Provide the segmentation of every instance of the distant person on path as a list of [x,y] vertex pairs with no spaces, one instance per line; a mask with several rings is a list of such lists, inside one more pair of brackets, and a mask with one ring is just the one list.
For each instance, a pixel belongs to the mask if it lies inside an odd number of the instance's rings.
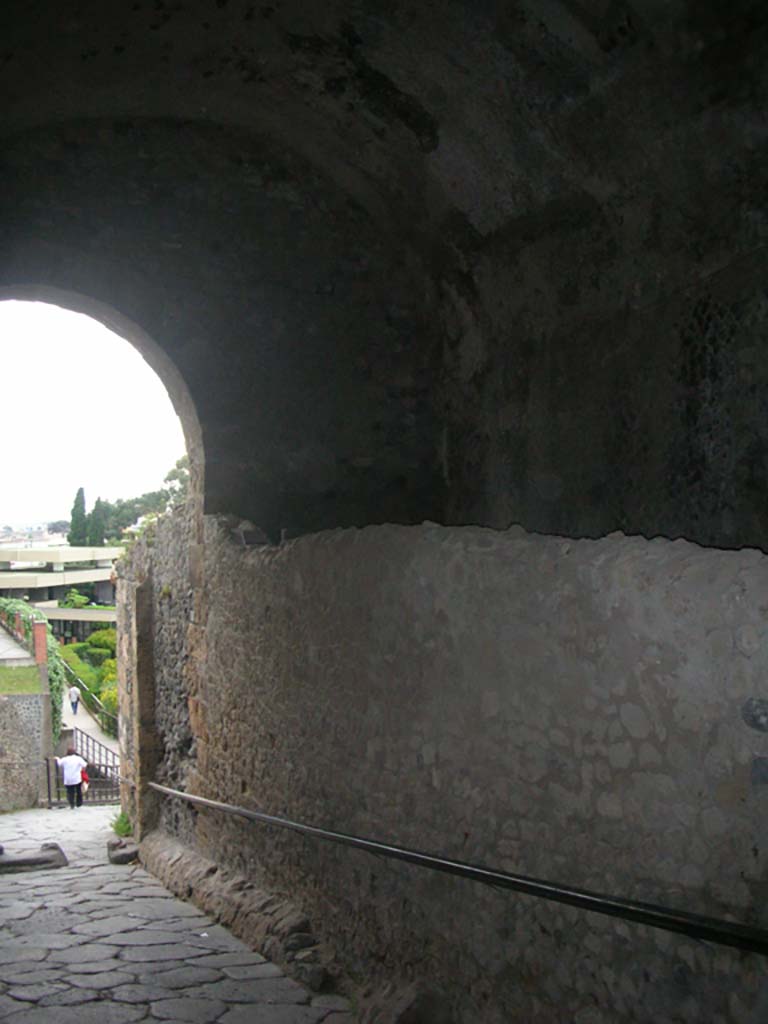
[[69,689],[68,693],[68,697],[70,701],[73,715],[76,715],[78,710],[78,705],[80,697],[80,692],[77,686],[73,684]]
[[82,785],[82,774],[87,765],[86,761],[76,752],[75,748],[70,746],[65,757],[56,757],[56,762],[62,768],[63,780],[67,793],[67,797],[70,808],[81,807],[83,802]]

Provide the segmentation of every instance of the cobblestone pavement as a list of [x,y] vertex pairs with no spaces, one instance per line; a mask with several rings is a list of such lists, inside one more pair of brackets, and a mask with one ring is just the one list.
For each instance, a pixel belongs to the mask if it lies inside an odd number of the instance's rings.
[[58,842],[69,859],[69,867],[46,871],[0,875],[0,1020],[20,1024],[121,1024],[147,1021],[241,1024],[354,1024],[349,1002],[338,996],[312,994],[188,903],[176,899],[140,866],[113,866],[106,857],[106,842],[113,834],[109,826],[117,807],[85,806],[79,809],[31,810],[0,815],[0,841],[9,855],[36,852],[44,841]]

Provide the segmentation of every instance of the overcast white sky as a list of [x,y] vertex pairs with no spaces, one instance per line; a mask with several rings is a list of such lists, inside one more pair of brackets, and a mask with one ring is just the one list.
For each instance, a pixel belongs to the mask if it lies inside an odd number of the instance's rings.
[[84,487],[88,512],[97,498],[112,500],[132,497],[160,487],[166,474],[186,451],[181,426],[162,383],[132,345],[86,316],[44,303],[0,301],[0,525],[19,527],[69,518],[77,488]]

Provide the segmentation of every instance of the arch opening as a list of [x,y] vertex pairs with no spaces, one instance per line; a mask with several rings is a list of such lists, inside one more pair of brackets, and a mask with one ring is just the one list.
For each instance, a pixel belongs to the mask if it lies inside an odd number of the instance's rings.
[[[199,506],[201,500],[204,463],[203,456],[202,433],[196,409],[183,377],[161,346],[139,325],[106,303],[86,295],[48,285],[21,284],[0,287],[0,304],[13,302],[27,304],[39,304],[78,314],[101,325],[114,337],[129,344],[147,365],[162,386],[179,422],[183,437],[180,441],[180,455],[187,454],[190,465],[190,501]],[[148,375],[143,377],[144,382],[152,381]]]

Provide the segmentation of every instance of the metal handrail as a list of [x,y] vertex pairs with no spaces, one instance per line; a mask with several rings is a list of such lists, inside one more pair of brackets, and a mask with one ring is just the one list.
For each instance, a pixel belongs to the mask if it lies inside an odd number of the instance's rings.
[[548,900],[686,935],[691,937],[768,956],[768,931],[757,927],[598,893],[587,890],[498,871],[425,853],[383,842],[337,832],[189,794],[150,781],[149,787],[163,794],[254,821],[291,830],[325,840],[342,844],[489,885],[521,892]]
[[109,766],[109,773],[113,776],[119,773],[120,760],[119,755],[96,738],[74,726],[73,731],[73,743],[80,753],[89,763]]

